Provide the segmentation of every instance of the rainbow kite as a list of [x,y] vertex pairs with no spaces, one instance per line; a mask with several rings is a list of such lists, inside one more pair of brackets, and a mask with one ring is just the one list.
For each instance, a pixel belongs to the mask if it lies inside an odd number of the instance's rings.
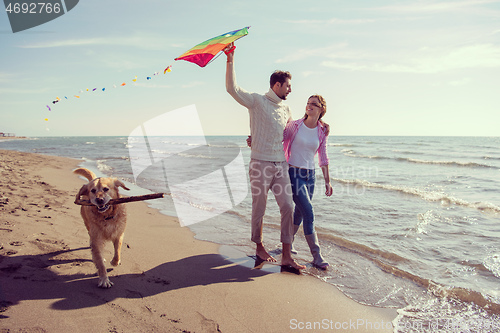
[[208,40],[195,46],[174,60],[183,60],[191,62],[196,64],[201,67],[205,67],[215,56],[223,50],[226,46],[240,38],[248,34],[248,29],[251,27],[245,27],[245,28],[226,33]]

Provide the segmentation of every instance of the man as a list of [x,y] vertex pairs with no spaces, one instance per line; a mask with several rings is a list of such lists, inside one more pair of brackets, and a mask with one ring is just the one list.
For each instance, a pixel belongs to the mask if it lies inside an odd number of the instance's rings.
[[265,249],[262,236],[263,222],[269,189],[274,193],[281,215],[281,241],[283,246],[282,259],[282,265],[292,267],[296,269],[302,269],[306,267],[296,263],[291,256],[291,245],[293,241],[293,202],[290,182],[288,174],[288,166],[283,149],[283,131],[287,123],[291,118],[291,112],[288,106],[283,102],[291,91],[291,75],[287,72],[277,71],[272,74],[270,80],[270,90],[264,95],[247,92],[239,87],[236,83],[234,68],[234,49],[232,43],[226,50],[227,58],[226,81],[226,90],[236,101],[248,109],[250,117],[250,127],[252,138],[251,160],[249,166],[249,170],[252,198],[252,231],[251,240],[256,243],[256,255],[263,260],[273,262],[277,261]]

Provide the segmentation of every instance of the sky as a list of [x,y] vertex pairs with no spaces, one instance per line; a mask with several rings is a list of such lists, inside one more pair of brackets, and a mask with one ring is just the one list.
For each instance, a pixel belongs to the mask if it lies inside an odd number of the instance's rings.
[[[332,136],[498,136],[500,120],[500,0],[411,1],[399,0],[238,1],[82,0],[70,11],[54,20],[28,30],[13,33],[6,12],[0,13],[0,131],[25,136],[126,136],[146,122],[171,111],[194,104],[200,118],[175,119],[177,132],[171,135],[191,135],[200,122],[205,135],[249,135],[249,112],[233,100],[225,90],[225,54],[203,68],[189,62],[173,60],[195,45],[223,33],[250,26],[249,34],[236,42],[235,69],[238,84],[245,90],[264,94],[269,88],[269,76],[276,69],[292,72],[292,92],[286,100],[295,120],[303,115],[308,97],[314,94],[324,95],[328,104],[324,119],[331,127]],[[163,74],[163,70],[170,65],[173,71]],[[62,99],[58,104],[51,103],[58,97]]]

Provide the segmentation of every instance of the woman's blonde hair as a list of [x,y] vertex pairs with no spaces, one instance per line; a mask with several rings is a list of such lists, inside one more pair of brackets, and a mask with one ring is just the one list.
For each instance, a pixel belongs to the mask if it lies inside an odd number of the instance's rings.
[[[320,95],[313,95],[308,98],[317,98],[320,104],[321,109],[322,107],[322,112],[321,112],[319,117],[318,120],[320,120],[325,114],[327,109],[326,100]],[[306,120],[308,116],[306,112],[304,117]]]

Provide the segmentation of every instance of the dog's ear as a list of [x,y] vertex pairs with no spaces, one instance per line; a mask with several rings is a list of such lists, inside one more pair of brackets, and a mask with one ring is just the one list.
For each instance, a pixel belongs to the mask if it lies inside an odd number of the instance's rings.
[[80,197],[84,195],[89,195],[88,188],[87,184],[86,184],[82,186],[77,194],[75,199],[75,203],[81,202],[80,201]]
[[114,184],[115,188],[121,187],[126,190],[131,190],[127,187],[126,187],[124,183],[117,179],[115,179]]

